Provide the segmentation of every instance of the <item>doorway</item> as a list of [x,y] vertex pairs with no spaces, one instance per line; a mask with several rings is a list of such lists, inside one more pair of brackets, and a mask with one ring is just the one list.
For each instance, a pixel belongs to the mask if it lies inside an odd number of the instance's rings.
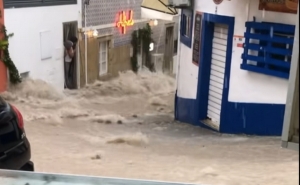
[[[65,88],[72,89],[77,89],[78,87],[78,82],[77,77],[78,71],[77,73],[78,67],[78,51],[79,51],[78,47],[78,43],[76,43],[76,45],[74,48],[75,54],[72,60],[69,65],[66,65],[65,61],[64,64],[64,74]],[[78,38],[78,23],[77,21],[73,21],[71,22],[67,22],[63,23],[63,42],[64,42],[71,39],[73,37],[74,37]]]
[[210,14],[204,14],[202,30],[201,54],[202,53],[199,64],[198,87],[197,97],[199,104],[199,117],[200,123],[220,132],[221,130],[221,125],[226,114],[226,105],[228,104],[229,82],[232,51],[232,42],[234,27],[234,17],[223,16]]
[[166,25],[165,45],[164,59],[163,68],[163,72],[166,73],[171,73],[173,70],[173,64],[174,46],[174,24],[170,25]]

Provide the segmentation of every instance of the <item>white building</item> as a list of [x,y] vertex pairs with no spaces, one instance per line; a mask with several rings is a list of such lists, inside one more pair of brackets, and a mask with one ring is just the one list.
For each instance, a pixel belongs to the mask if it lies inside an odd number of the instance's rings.
[[76,0],[66,0],[62,1],[58,0],[46,1],[39,1],[29,0],[23,1],[7,0],[3,0],[4,3],[5,25],[9,33],[14,33],[14,36],[9,40],[10,44],[9,49],[11,57],[21,74],[28,74],[30,77],[44,80],[52,84],[58,89],[64,89],[64,70],[63,47],[64,38],[63,37],[63,24],[66,23],[72,22],[80,24],[81,14],[81,2]]
[[[213,129],[223,133],[265,135],[281,135],[287,94],[289,73],[295,27],[296,14],[298,5],[289,0],[284,4],[273,1],[269,3],[261,4],[259,0],[233,0],[229,1],[215,0],[196,0],[192,9],[183,9],[181,13],[181,27],[178,62],[177,89],[175,105],[175,116],[177,120]],[[281,13],[270,10],[284,11],[290,13]]]

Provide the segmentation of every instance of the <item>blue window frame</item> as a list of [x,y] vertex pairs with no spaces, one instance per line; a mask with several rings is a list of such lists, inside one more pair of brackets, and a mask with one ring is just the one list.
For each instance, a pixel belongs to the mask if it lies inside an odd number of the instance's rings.
[[181,43],[185,44],[187,47],[191,48],[192,41],[192,37],[193,21],[193,10],[189,9],[182,9],[181,22],[180,35],[180,39]]
[[275,23],[263,22],[246,22],[246,31],[244,35],[245,37],[244,52],[242,56],[243,61],[241,65],[241,69],[264,74],[278,77],[288,79],[291,65],[291,59],[293,47],[295,30],[295,26],[291,25]]

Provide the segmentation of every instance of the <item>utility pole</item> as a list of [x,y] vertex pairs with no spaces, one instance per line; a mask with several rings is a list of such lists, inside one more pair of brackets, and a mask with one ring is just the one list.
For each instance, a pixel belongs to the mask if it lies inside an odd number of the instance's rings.
[[[283,129],[282,136],[282,147],[297,150],[299,150],[299,139],[296,139],[294,136],[296,130],[295,125],[299,125],[299,5],[298,4],[298,9],[295,33],[294,40],[292,58],[291,64],[289,81],[287,97],[285,112]],[[298,144],[297,142],[296,140],[298,140]]]
[[87,62],[87,36],[88,38],[86,27],[87,29],[87,6],[89,5],[90,1],[91,0],[85,0],[84,5],[84,18],[85,26],[84,24],[85,30],[84,34],[85,38],[84,36],[85,40],[85,85],[89,84],[88,83],[88,77]]

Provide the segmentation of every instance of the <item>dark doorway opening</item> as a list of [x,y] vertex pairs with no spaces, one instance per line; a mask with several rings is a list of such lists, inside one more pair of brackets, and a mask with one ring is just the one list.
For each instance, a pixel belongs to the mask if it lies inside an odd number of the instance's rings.
[[[65,88],[70,89],[77,89],[78,87],[77,73],[78,65],[78,44],[77,42],[75,49],[74,47],[75,55],[68,67],[64,61],[64,74]],[[73,37],[79,38],[78,37],[78,23],[77,21],[73,21],[71,22],[67,22],[63,23],[63,43],[68,40],[69,40]],[[64,49],[64,54],[65,52],[65,47]],[[65,57],[64,60],[65,61]]]
[[174,47],[174,26],[172,25],[166,25],[166,29],[165,44],[164,61],[163,68],[163,72],[166,73],[171,73],[172,70],[173,72],[173,65]]

